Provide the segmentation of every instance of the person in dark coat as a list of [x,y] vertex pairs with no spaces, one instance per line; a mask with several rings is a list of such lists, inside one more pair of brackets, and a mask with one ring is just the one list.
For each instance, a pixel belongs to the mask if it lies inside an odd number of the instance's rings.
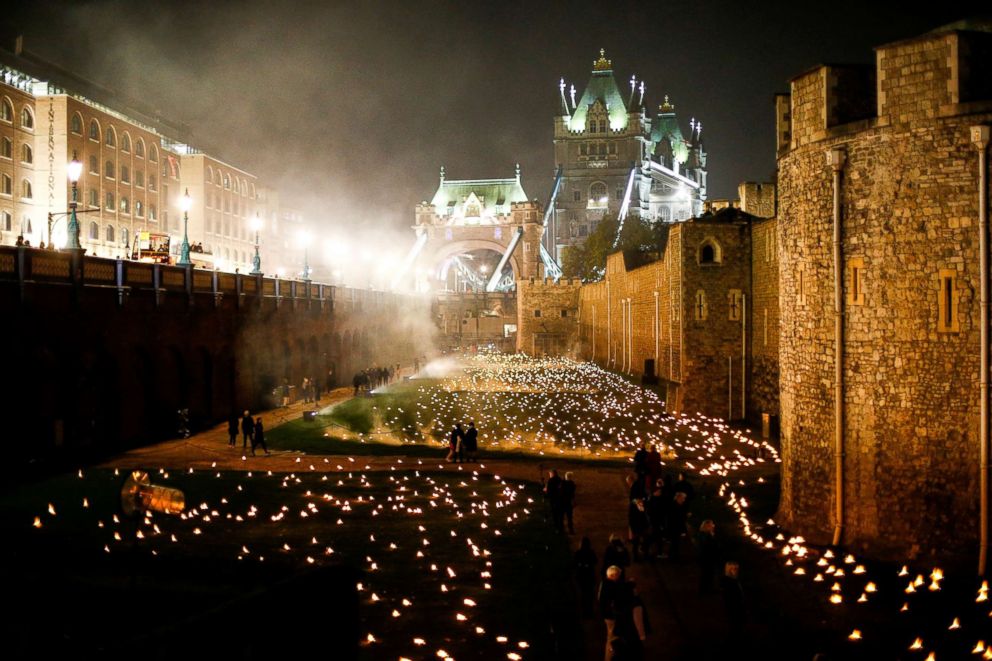
[[729,644],[739,640],[745,624],[746,613],[744,595],[739,578],[739,564],[735,561],[728,561],[724,567],[724,573],[721,578],[720,583],[730,635]]
[[563,531],[562,513],[562,495],[561,490],[562,484],[562,480],[556,469],[552,469],[547,482],[544,487],[544,491],[545,497],[550,506],[552,519],[553,524],[558,531]]
[[666,536],[670,544],[669,557],[677,562],[680,558],[680,549],[681,539],[686,533],[686,529],[688,516],[687,495],[683,492],[677,492],[674,497],[669,509],[666,525]]
[[232,412],[229,418],[228,424],[229,442],[230,447],[236,447],[236,441],[239,431],[239,422],[236,413]]
[[616,622],[613,632],[613,647],[614,653],[612,661],[640,661],[643,657],[643,645],[649,630],[649,626],[643,601],[639,596],[635,582],[631,580],[622,585],[618,591],[615,606]]
[[574,534],[573,513],[575,501],[576,485],[572,478],[572,472],[566,472],[560,488],[560,495],[561,515],[567,525],[568,534]]
[[691,504],[694,496],[694,488],[683,472],[678,473],[678,478],[673,487],[675,493],[681,492],[685,494],[687,504]]
[[255,451],[256,447],[261,446],[267,456],[269,453],[264,438],[264,429],[261,417],[258,417],[254,423],[251,451],[251,455],[255,457]]
[[662,477],[662,457],[657,445],[652,443],[646,460],[647,472],[650,477],[650,484],[654,485],[658,479]]
[[465,455],[465,460],[473,462],[477,460],[478,441],[478,431],[475,426],[473,421],[470,421],[468,429],[466,430],[463,442],[463,447]]
[[[647,553],[653,553],[657,557],[662,557],[664,551],[665,527],[667,520],[669,503],[671,499],[665,496],[664,478],[658,478],[654,484],[654,488],[647,501],[647,512],[650,529]],[[651,546],[655,546],[653,552]]]
[[250,441],[253,437],[255,425],[254,426],[254,421],[248,410],[245,410],[241,423],[241,427],[243,435],[243,443],[242,448],[244,449],[248,447]]
[[596,579],[597,557],[591,546],[591,542],[588,537],[583,537],[580,548],[575,554],[576,578],[579,587],[581,608],[583,617],[592,617],[594,608]]
[[461,427],[460,423],[456,423],[452,429],[449,436],[449,452],[446,458],[446,461],[450,462],[458,460],[458,451],[464,434]]
[[715,524],[712,520],[708,519],[701,523],[697,535],[697,559],[700,570],[700,578],[699,589],[702,594],[712,592],[715,579],[719,568],[720,558],[720,552],[716,532]]
[[612,658],[612,644],[615,636],[614,632],[617,620],[619,603],[622,599],[621,593],[624,586],[624,580],[622,570],[618,565],[605,565],[599,592],[599,603],[600,613],[603,618],[606,629],[606,659]]
[[648,466],[647,462],[648,458],[648,453],[645,444],[641,443],[633,456],[634,470],[636,474],[639,478],[643,477],[648,471]]
[[629,536],[634,560],[639,561],[642,550],[646,556],[648,544],[649,522],[647,508],[647,489],[646,484],[647,474],[635,478],[632,482],[629,493],[628,512]]
[[617,535],[611,534],[609,542],[604,552],[603,561],[603,576],[605,577],[607,568],[611,566],[615,566],[619,567],[625,578],[625,570],[630,564],[630,554],[623,542]]

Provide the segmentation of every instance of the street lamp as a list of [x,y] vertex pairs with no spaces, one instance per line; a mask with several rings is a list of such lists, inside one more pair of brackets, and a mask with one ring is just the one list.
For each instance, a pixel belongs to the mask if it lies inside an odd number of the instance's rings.
[[261,218],[257,212],[250,222],[250,228],[255,232],[255,252],[253,260],[253,268],[250,274],[253,275],[262,275],[259,248],[259,231],[262,225]]
[[[70,213],[67,230],[68,235],[66,248],[70,250],[83,250],[79,240],[79,225],[76,212],[78,199],[78,181],[82,171],[82,163],[77,160],[75,150],[73,157],[67,168],[68,172],[68,177],[72,185],[72,196],[70,206]],[[51,235],[48,240],[51,241]]]
[[181,246],[180,260],[176,263],[181,266],[191,266],[190,253],[190,247],[188,239],[188,212],[191,207],[191,198],[187,188],[180,202],[180,205],[183,212],[184,228],[184,232],[183,241]]
[[308,250],[311,240],[311,236],[309,232],[305,230],[302,230],[299,235],[299,240],[304,250],[304,257],[303,280],[308,281],[310,280],[310,269],[308,261]]

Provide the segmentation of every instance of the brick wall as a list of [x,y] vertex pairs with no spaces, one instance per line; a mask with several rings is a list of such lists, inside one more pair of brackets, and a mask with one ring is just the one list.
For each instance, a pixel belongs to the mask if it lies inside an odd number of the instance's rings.
[[578,336],[578,302],[581,283],[577,280],[563,280],[557,284],[549,279],[540,280],[533,279],[517,281],[517,351],[533,355],[576,355]]

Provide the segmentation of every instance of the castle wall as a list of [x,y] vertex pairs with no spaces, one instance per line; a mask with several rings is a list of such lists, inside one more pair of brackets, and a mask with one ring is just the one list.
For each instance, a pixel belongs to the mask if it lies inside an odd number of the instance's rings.
[[537,356],[550,355],[575,355],[578,338],[578,300],[581,283],[577,280],[563,280],[557,283],[547,279],[542,280],[530,279],[517,281],[517,351]]
[[[979,314],[977,152],[969,140],[968,126],[992,121],[992,103],[968,106],[969,115],[961,114],[956,46],[963,40],[989,38],[954,33],[931,35],[878,49],[877,117],[828,128],[827,67],[792,81],[791,150],[780,153],[777,237],[782,266],[780,272],[782,488],[779,521],[817,543],[829,542],[834,524],[834,346],[832,246],[832,173],[824,155],[828,149],[841,148],[848,154],[842,177],[842,235],[844,303],[844,542],[858,549],[903,558],[959,555],[977,547]],[[947,306],[941,299],[946,284],[952,297]],[[767,279],[754,268],[756,286]],[[755,243],[762,241],[763,229],[756,227]]]
[[750,266],[751,288],[751,300],[748,310],[748,319],[751,330],[748,339],[750,353],[748,419],[759,420],[762,413],[779,415],[779,257],[777,247],[777,220],[770,219],[753,223],[751,227],[751,261]]

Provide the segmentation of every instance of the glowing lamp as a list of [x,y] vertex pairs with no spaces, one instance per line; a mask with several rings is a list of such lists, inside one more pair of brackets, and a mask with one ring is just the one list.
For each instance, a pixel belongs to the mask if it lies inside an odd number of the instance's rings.
[[252,232],[257,232],[261,229],[262,225],[262,221],[258,213],[256,213],[249,222],[250,228]]
[[67,166],[68,177],[71,182],[74,183],[78,182],[82,171],[82,163],[75,158]]
[[180,200],[180,207],[183,212],[186,213],[191,209],[192,205],[192,200],[187,190]]

